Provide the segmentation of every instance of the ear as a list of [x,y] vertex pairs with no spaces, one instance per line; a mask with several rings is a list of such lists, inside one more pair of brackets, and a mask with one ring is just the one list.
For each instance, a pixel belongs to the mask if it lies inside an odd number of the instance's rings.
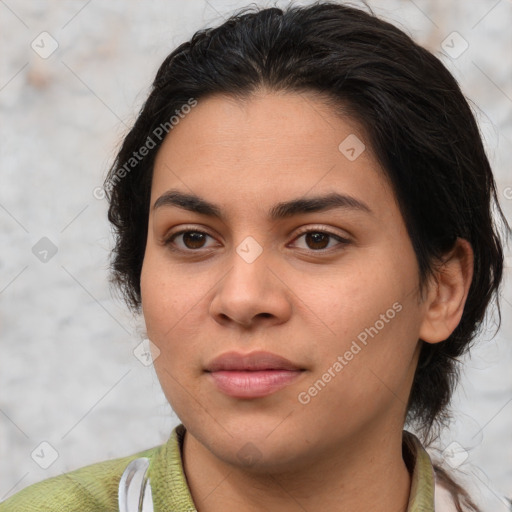
[[436,343],[446,340],[452,333],[460,322],[473,276],[474,252],[468,240],[458,238],[453,249],[444,257],[442,262],[428,286],[427,298],[424,303],[425,311],[420,328],[419,338],[428,343]]

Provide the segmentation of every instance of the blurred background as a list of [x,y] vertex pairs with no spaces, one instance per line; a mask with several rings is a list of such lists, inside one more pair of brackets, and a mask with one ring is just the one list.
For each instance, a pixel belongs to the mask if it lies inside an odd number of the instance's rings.
[[[102,460],[124,456],[165,442],[178,420],[166,401],[152,366],[144,356],[142,319],[133,317],[108,285],[108,263],[112,240],[106,215],[107,205],[100,188],[122,137],[134,121],[161,61],[180,43],[190,38],[196,30],[221,23],[231,12],[250,3],[221,0],[164,1],[106,0],[56,1],[0,0],[0,244],[0,500],[35,482]],[[510,165],[512,142],[512,0],[451,1],[433,0],[385,0],[367,2],[377,14],[400,27],[443,61],[457,79],[475,111],[496,176],[501,204],[510,222],[512,218],[512,173]],[[509,246],[502,299],[502,326],[496,335],[496,314],[491,314],[469,357],[464,360],[464,372],[453,402],[454,422],[431,450],[431,455],[443,458],[472,491],[484,510],[496,512],[511,510],[504,497],[512,497],[512,260]],[[290,2],[256,2],[251,5],[286,7]]]

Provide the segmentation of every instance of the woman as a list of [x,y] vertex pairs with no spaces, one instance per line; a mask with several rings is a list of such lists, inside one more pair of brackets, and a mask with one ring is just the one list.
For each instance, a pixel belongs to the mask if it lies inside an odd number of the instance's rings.
[[447,409],[456,380],[456,363],[477,333],[489,302],[499,291],[503,265],[502,242],[491,213],[495,206],[505,227],[509,229],[497,202],[494,180],[473,115],[456,82],[440,61],[395,27],[361,10],[321,1],[309,7],[274,8],[236,14],[219,27],[200,31],[166,58],[158,72],[150,95],[120,150],[105,183],[116,240],[113,256],[113,280],[121,287],[131,308],[143,312],[157,374],[167,399],[182,422],[163,445],[120,459],[102,462],[32,485],[1,504],[0,510],[163,511],[356,510],[389,511],[478,510],[469,497],[441,468],[436,471],[419,438],[403,429],[406,422],[427,442],[447,420]]

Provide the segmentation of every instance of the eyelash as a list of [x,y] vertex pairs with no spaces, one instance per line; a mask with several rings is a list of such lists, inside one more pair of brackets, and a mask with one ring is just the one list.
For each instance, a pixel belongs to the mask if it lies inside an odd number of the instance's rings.
[[[171,251],[185,253],[198,253],[206,249],[203,248],[195,249],[181,249],[176,247],[174,243],[174,239],[181,235],[188,233],[198,233],[213,238],[210,234],[199,229],[184,229],[171,235],[164,240],[164,245],[168,246]],[[337,246],[345,246],[350,244],[350,240],[349,240],[329,231],[316,228],[309,228],[309,229],[299,232],[294,239],[294,241],[298,240],[303,235],[311,233],[318,233],[323,234],[335,239],[339,242]],[[301,249],[311,254],[319,254],[331,252],[335,248],[331,248],[325,249],[316,250],[312,249]]]

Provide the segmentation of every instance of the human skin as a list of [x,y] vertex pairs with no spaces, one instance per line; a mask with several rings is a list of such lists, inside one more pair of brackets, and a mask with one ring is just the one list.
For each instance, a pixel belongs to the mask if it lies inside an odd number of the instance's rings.
[[[141,275],[142,307],[148,336],[160,352],[153,365],[169,403],[187,429],[183,449],[184,470],[199,512],[277,510],[346,510],[405,511],[410,489],[410,477],[401,455],[402,433],[407,403],[419,354],[419,340],[434,344],[447,338],[460,320],[472,275],[471,246],[461,239],[446,259],[442,272],[420,293],[417,260],[393,192],[360,127],[349,118],[337,115],[313,93],[281,93],[261,91],[242,101],[218,94],[201,100],[165,139],[155,160],[146,248]],[[230,351],[246,354],[263,350],[288,358],[302,370],[287,386],[261,398],[237,398],[221,392],[205,369],[215,357]],[[273,221],[266,214],[276,203],[333,192],[351,196],[369,206],[371,212],[350,208],[304,213]],[[397,302],[400,310],[307,404],[299,403],[298,394],[308,390],[351,346],[361,332],[370,327]],[[171,189],[195,194],[221,207],[223,220],[168,205],[153,208],[156,200]],[[337,147],[352,133],[367,145],[359,157],[352,162]],[[250,264],[236,251],[250,235],[263,251]],[[184,230],[205,232],[210,236],[195,240],[179,235],[166,245],[172,235]],[[300,232],[305,229],[314,233],[330,231],[334,236],[315,242]],[[335,235],[349,241],[341,244]]]

